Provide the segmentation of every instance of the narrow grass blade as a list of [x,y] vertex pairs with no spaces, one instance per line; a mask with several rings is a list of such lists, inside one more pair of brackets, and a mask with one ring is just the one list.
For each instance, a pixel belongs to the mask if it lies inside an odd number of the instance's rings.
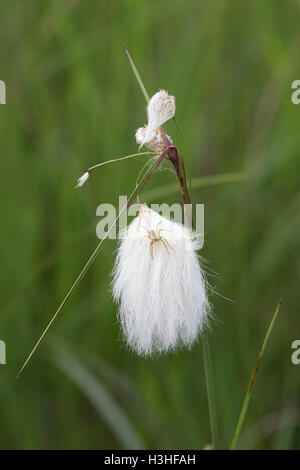
[[128,59],[131,67],[136,78],[142,91],[147,103],[149,102],[150,98],[147,92],[143,82],[135,65],[127,48],[125,44],[123,44],[123,48]]
[[160,155],[156,152],[153,152],[150,151],[146,152],[142,152],[124,156],[124,157],[117,158],[106,161],[105,162],[101,162],[97,164],[90,167],[87,171],[91,171],[97,168],[108,164],[115,163],[133,158],[140,157],[138,156],[153,155]]
[[69,353],[66,349],[55,348],[55,354],[54,359],[55,363],[77,386],[94,407],[99,415],[106,423],[115,437],[123,448],[134,450],[144,449],[145,446],[141,438],[119,403],[115,399],[108,391],[101,382],[100,378],[91,373],[74,353]]
[[158,166],[165,155],[163,152],[155,162],[148,170],[143,177],[138,185],[134,190],[129,198],[127,203],[124,207],[120,212],[118,216],[108,230],[104,238],[100,242],[88,260],[80,273],[73,284],[47,326],[40,337],[32,350],[18,373],[18,378],[28,363],[40,344],[43,340],[48,331],[56,319],[64,306],[67,302],[85,275],[97,256],[104,243],[122,215],[130,206],[135,200],[137,196],[141,191],[151,176]]
[[273,328],[280,309],[280,305],[282,304],[283,300],[281,299],[277,307],[269,327],[263,342],[263,344],[259,354],[257,362],[252,375],[250,381],[243,404],[241,412],[235,432],[233,440],[230,449],[233,450],[235,449],[237,444],[246,414],[253,389],[254,385],[263,355]]
[[209,338],[204,334],[202,338],[202,347],[204,359],[205,375],[206,379],[207,391],[209,410],[210,423],[212,438],[212,444],[214,450],[218,449],[219,443],[219,438],[217,418],[216,402],[215,397],[213,382],[212,362],[209,344]]
[[147,167],[156,157],[155,156],[153,157],[145,163],[139,172],[137,178],[136,183],[136,185],[137,187],[141,179],[143,173]]

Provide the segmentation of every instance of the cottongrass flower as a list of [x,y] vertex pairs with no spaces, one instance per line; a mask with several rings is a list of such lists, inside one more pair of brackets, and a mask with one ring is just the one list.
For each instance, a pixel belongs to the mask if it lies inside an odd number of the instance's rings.
[[163,124],[169,120],[174,117],[176,108],[175,101],[175,97],[168,94],[168,92],[164,90],[160,90],[160,91],[154,94],[149,101],[147,108],[148,122],[145,137],[143,143],[148,146],[148,143],[153,140],[155,131],[160,128]]
[[[155,129],[152,133],[150,141],[149,139],[146,144],[147,148],[155,152],[161,153],[166,147],[166,143],[164,137],[159,129]],[[139,144],[140,148],[144,145],[146,137],[147,131],[148,126],[146,124],[145,126],[138,129],[137,130],[135,135],[137,144]],[[173,143],[171,137],[166,134],[166,136],[168,140],[171,144]]]
[[178,346],[191,346],[199,334],[208,323],[209,303],[206,294],[204,276],[200,266],[197,254],[197,243],[191,230],[158,214],[150,209],[145,204],[140,207],[139,214],[121,234],[119,246],[113,273],[113,295],[115,300],[119,302],[119,316],[123,331],[129,346],[140,355],[150,355],[156,352],[166,352],[174,349]]
[[79,178],[76,186],[75,187],[75,188],[82,187],[84,184],[88,179],[90,175],[90,171],[85,172],[80,178]]

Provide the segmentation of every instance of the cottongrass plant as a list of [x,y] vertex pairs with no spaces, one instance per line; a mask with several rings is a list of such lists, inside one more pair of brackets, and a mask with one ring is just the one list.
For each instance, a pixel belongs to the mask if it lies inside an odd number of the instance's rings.
[[[120,302],[119,316],[127,342],[140,355],[150,355],[155,352],[166,352],[180,345],[190,346],[207,323],[209,304],[206,293],[204,276],[198,259],[196,237],[189,228],[165,218],[149,209],[145,203],[139,211],[139,215],[121,235],[121,241],[114,269],[113,291],[114,299]],[[170,96],[166,90],[160,90],[152,96],[148,103],[147,109],[148,123],[136,131],[136,141],[141,147],[145,145],[151,150],[157,151],[167,159],[169,149],[174,159],[179,157],[177,150],[172,141],[161,126],[174,117],[176,108],[174,96]],[[180,178],[184,179],[186,174],[179,174]]]
[[[182,345],[190,346],[208,323],[209,308],[204,277],[197,254],[197,245],[191,226],[190,213],[185,214],[189,228],[162,217],[144,205],[141,209],[139,215],[122,235],[114,269],[113,282],[113,296],[120,304],[119,316],[128,343],[138,354],[147,355],[157,352],[166,352]],[[173,117],[181,138],[181,131],[175,119],[175,98],[164,90],[157,91],[150,100],[128,51],[124,48],[130,63],[147,101],[147,124],[136,131],[136,140],[140,148],[145,145],[149,150],[100,163],[89,168],[78,180],[76,188],[82,187],[95,169],[107,164],[118,162],[139,156],[151,156],[149,163],[138,179],[136,186],[129,198],[127,204],[122,210],[94,251],[65,297],[24,363],[18,375],[23,371],[62,309],[94,261],[104,243],[122,215],[137,198],[162,161],[169,161],[176,173],[183,204],[190,204],[190,197],[187,187],[184,160],[162,126]],[[212,433],[213,447],[217,448],[217,429],[213,393],[212,377],[208,343],[203,334],[203,347],[210,413],[212,423]]]
[[[184,345],[189,347],[201,333],[212,440],[212,448],[219,449],[219,441],[212,366],[209,342],[205,330],[209,323],[210,307],[206,291],[206,282],[198,259],[196,238],[192,230],[189,212],[184,213],[189,226],[184,226],[161,216],[150,209],[145,203],[141,207],[138,215],[120,235],[120,241],[113,272],[112,292],[114,298],[119,304],[119,317],[127,342],[131,348],[141,355],[150,355],[156,352],[168,352]],[[136,139],[139,149],[144,146],[150,150],[99,163],[89,168],[78,180],[76,187],[81,188],[90,177],[94,170],[104,165],[115,163],[142,156],[150,157],[148,163],[144,166],[127,204],[121,211],[86,263],[28,356],[18,374],[19,377],[65,305],[91,266],[106,240],[124,212],[133,204],[151,177],[163,161],[168,161],[173,167],[177,176],[183,204],[188,206],[190,201],[183,158],[162,126],[169,120],[174,120],[185,150],[185,144],[181,130],[175,118],[175,98],[164,90],[160,90],[150,98],[126,46],[123,46],[130,64],[148,104],[147,109],[148,123],[136,131]],[[279,311],[278,306],[266,336],[247,391],[231,448],[235,449],[246,413],[256,377],[266,346]],[[235,182],[236,175],[228,175]],[[224,174],[219,181],[224,182]]]

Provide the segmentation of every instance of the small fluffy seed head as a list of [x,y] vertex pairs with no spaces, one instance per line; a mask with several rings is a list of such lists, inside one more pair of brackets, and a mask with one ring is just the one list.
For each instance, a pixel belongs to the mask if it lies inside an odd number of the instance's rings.
[[[160,130],[159,129],[155,129],[145,145],[147,146],[147,148],[155,152],[161,153],[165,148],[166,147],[164,138]],[[145,125],[145,126],[138,129],[137,130],[135,135],[137,144],[139,144],[140,148],[144,144],[147,131],[147,125]],[[172,143],[172,138],[167,135],[168,140]]]
[[115,300],[119,302],[119,317],[128,345],[140,355],[150,355],[156,352],[166,352],[183,345],[190,346],[208,323],[209,305],[206,293],[204,276],[200,266],[194,234],[184,226],[161,216],[143,204],[139,214],[122,233],[113,273],[113,295]]
[[144,144],[148,144],[146,143],[153,138],[153,131],[161,126],[170,119],[174,117],[176,108],[175,101],[175,97],[168,94],[168,92],[164,90],[160,90],[160,91],[153,95],[150,100],[147,107],[148,123]]
[[77,188],[83,186],[84,184],[88,179],[90,175],[90,172],[88,171],[86,172],[79,178],[76,186],[74,187]]

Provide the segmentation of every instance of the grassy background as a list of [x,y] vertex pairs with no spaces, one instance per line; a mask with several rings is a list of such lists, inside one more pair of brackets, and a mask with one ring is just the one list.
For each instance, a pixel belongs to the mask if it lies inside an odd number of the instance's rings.
[[[19,382],[15,375],[34,343],[95,246],[96,208],[101,202],[117,202],[119,194],[130,194],[143,158],[101,169],[81,191],[74,191],[74,183],[89,165],[137,151],[133,132],[146,121],[144,100],[120,45],[125,41],[137,64],[150,94],[164,87],[177,97],[177,115],[191,153],[193,177],[246,170],[248,181],[192,190],[193,203],[205,203],[206,242],[201,253],[220,276],[210,280],[219,293],[234,300],[233,304],[216,295],[211,298],[219,322],[211,336],[220,432],[224,446],[231,441],[248,381],[263,338],[280,296],[285,299],[259,374],[240,443],[240,448],[300,448],[299,412],[300,366],[291,365],[291,342],[300,337],[299,312],[299,263],[300,195],[299,190],[300,106],[291,104],[291,82],[300,78],[299,53],[299,0],[203,0],[123,1],[31,0],[24,2],[13,0],[2,5],[0,64],[0,78],[7,83],[7,105],[0,105],[1,177],[1,299],[0,338],[7,343],[7,365],[0,366],[0,448],[57,448],[202,448],[211,441],[200,340],[191,351],[145,360],[125,350],[108,288],[116,243],[109,241]],[[161,200],[158,195],[163,185],[175,182],[173,173],[160,171],[149,184],[153,202],[179,202],[177,193]],[[176,128],[169,122],[166,130],[176,139]]]

